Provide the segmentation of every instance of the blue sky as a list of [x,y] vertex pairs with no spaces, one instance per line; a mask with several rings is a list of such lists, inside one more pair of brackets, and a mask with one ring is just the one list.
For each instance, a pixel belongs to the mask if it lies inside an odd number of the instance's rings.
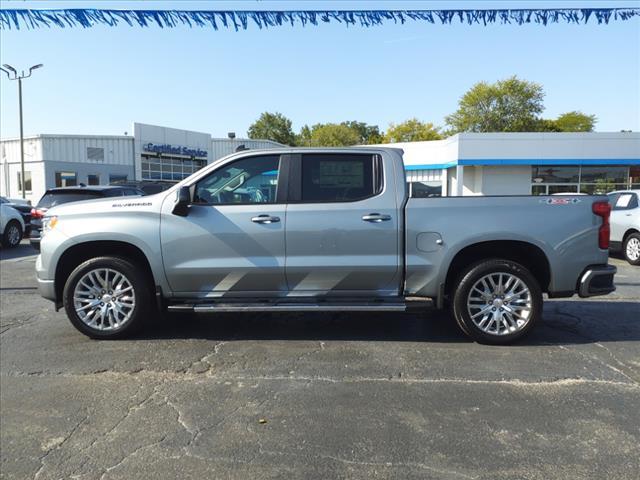
[[[443,126],[444,116],[456,110],[459,97],[478,80],[492,81],[514,75],[543,84],[546,93],[544,117],[552,118],[565,111],[578,110],[598,116],[597,131],[640,130],[640,21],[636,20],[599,25],[502,26],[444,26],[416,23],[369,28],[332,25],[240,31],[178,28],[172,29],[118,27],[0,31],[0,61],[24,69],[41,62],[46,66],[24,82],[25,133],[123,134],[134,121],[202,131],[221,137],[231,130],[243,137],[249,125],[264,111],[279,111],[292,119],[296,131],[305,123],[360,120],[386,128],[389,122],[398,122],[414,117]],[[367,1],[319,2],[315,1],[171,2],[102,2],[92,1],[42,2],[2,0],[3,8],[50,8],[103,6],[115,8],[274,9],[291,8],[519,8],[552,6],[554,2],[512,1],[469,2]],[[1,77],[0,135],[4,138],[18,135],[16,84]],[[640,6],[640,1],[593,2],[564,0],[561,6]]]

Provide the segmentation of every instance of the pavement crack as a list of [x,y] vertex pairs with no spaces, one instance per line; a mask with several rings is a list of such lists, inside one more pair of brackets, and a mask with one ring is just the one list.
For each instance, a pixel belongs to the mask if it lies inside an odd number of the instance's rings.
[[55,444],[48,448],[44,454],[39,459],[41,464],[39,468],[34,475],[34,479],[37,479],[43,471],[45,467],[45,462],[47,458],[52,452],[60,449],[78,430],[90,417],[86,414],[81,420],[77,422],[65,436],[60,438],[60,441],[56,441]]
[[136,448],[129,453],[124,456],[115,464],[105,469],[104,470],[100,477],[100,480],[103,480],[106,475],[113,470],[120,466],[133,456],[142,450],[152,448],[162,443],[167,437],[167,435],[164,435],[158,440],[154,442],[140,446]]
[[169,400],[168,396],[164,396],[164,403],[175,411],[177,415],[176,420],[189,435],[190,435],[191,439],[188,443],[189,444],[192,442],[198,432],[199,431],[193,429],[185,422],[183,414],[176,404]]
[[[637,381],[627,376],[628,382],[583,377],[579,376],[573,377],[525,380],[517,378],[503,379],[469,379],[456,377],[412,378],[403,374],[402,376],[362,377],[339,378],[322,376],[286,375],[245,376],[241,375],[234,376],[210,375],[206,378],[220,382],[230,382],[245,381],[249,382],[274,381],[322,382],[340,384],[367,383],[422,384],[438,384],[442,383],[459,384],[485,384],[508,385],[521,387],[550,386],[571,386],[581,384],[602,384],[616,386],[636,388],[640,386]],[[203,378],[201,374],[171,371],[140,370],[136,373],[108,371],[98,374],[88,373],[70,374],[66,373],[30,372],[11,371],[0,373],[0,376],[18,377],[25,376],[60,376],[70,378],[95,377],[99,375],[111,376],[116,380],[123,377],[138,377],[143,379],[156,380],[161,384],[172,381],[191,381]]]
[[202,375],[210,373],[213,370],[214,366],[209,360],[212,357],[219,354],[221,347],[227,343],[227,341],[221,341],[214,345],[213,351],[208,353],[200,358],[191,362],[191,364],[184,369],[184,372],[188,372],[192,371],[193,367],[198,364],[202,363],[206,365],[206,370],[198,371],[197,373]]
[[[637,380],[618,368],[606,362],[600,358],[596,355],[589,355],[586,353],[581,351],[577,348],[569,348],[562,345],[558,345],[559,348],[566,351],[574,353],[588,360],[595,361],[597,362],[621,376],[629,380],[632,384],[640,385],[640,384]],[[600,347],[608,351],[607,347],[600,345]],[[626,367],[623,363],[622,365]],[[597,343],[594,345],[598,345]],[[615,359],[615,357],[611,356]]]

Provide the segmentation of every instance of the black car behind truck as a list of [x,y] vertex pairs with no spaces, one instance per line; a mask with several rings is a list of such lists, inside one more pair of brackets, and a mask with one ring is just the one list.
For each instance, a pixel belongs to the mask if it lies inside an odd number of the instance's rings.
[[133,196],[139,196],[144,195],[144,192],[137,188],[126,186],[80,186],[76,187],[63,187],[48,189],[38,203],[36,207],[31,210],[31,223],[30,242],[33,247],[38,250],[40,249],[40,244],[42,225],[42,218],[49,208],[62,204],[108,197]]

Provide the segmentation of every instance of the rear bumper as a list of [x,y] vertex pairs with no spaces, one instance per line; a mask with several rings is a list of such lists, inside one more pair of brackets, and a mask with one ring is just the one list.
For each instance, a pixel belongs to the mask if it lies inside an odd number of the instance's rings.
[[40,228],[34,227],[33,226],[29,236],[30,243],[32,247],[39,251],[40,249],[41,236],[41,232]]
[[579,296],[584,298],[588,297],[608,294],[615,291],[614,276],[618,269],[612,265],[593,265],[586,268],[580,277],[578,288],[578,292]]

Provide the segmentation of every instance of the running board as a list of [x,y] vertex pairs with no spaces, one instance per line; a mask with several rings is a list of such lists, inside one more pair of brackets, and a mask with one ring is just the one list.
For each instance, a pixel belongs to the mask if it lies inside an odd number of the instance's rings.
[[408,302],[374,302],[352,303],[328,302],[306,303],[301,302],[245,303],[238,302],[218,303],[174,304],[167,307],[169,312],[185,312],[206,313],[229,312],[331,312],[339,311],[344,312],[364,312],[368,311],[385,312],[402,312],[416,308],[429,308],[433,306],[433,302],[428,298],[419,302],[414,301]]

